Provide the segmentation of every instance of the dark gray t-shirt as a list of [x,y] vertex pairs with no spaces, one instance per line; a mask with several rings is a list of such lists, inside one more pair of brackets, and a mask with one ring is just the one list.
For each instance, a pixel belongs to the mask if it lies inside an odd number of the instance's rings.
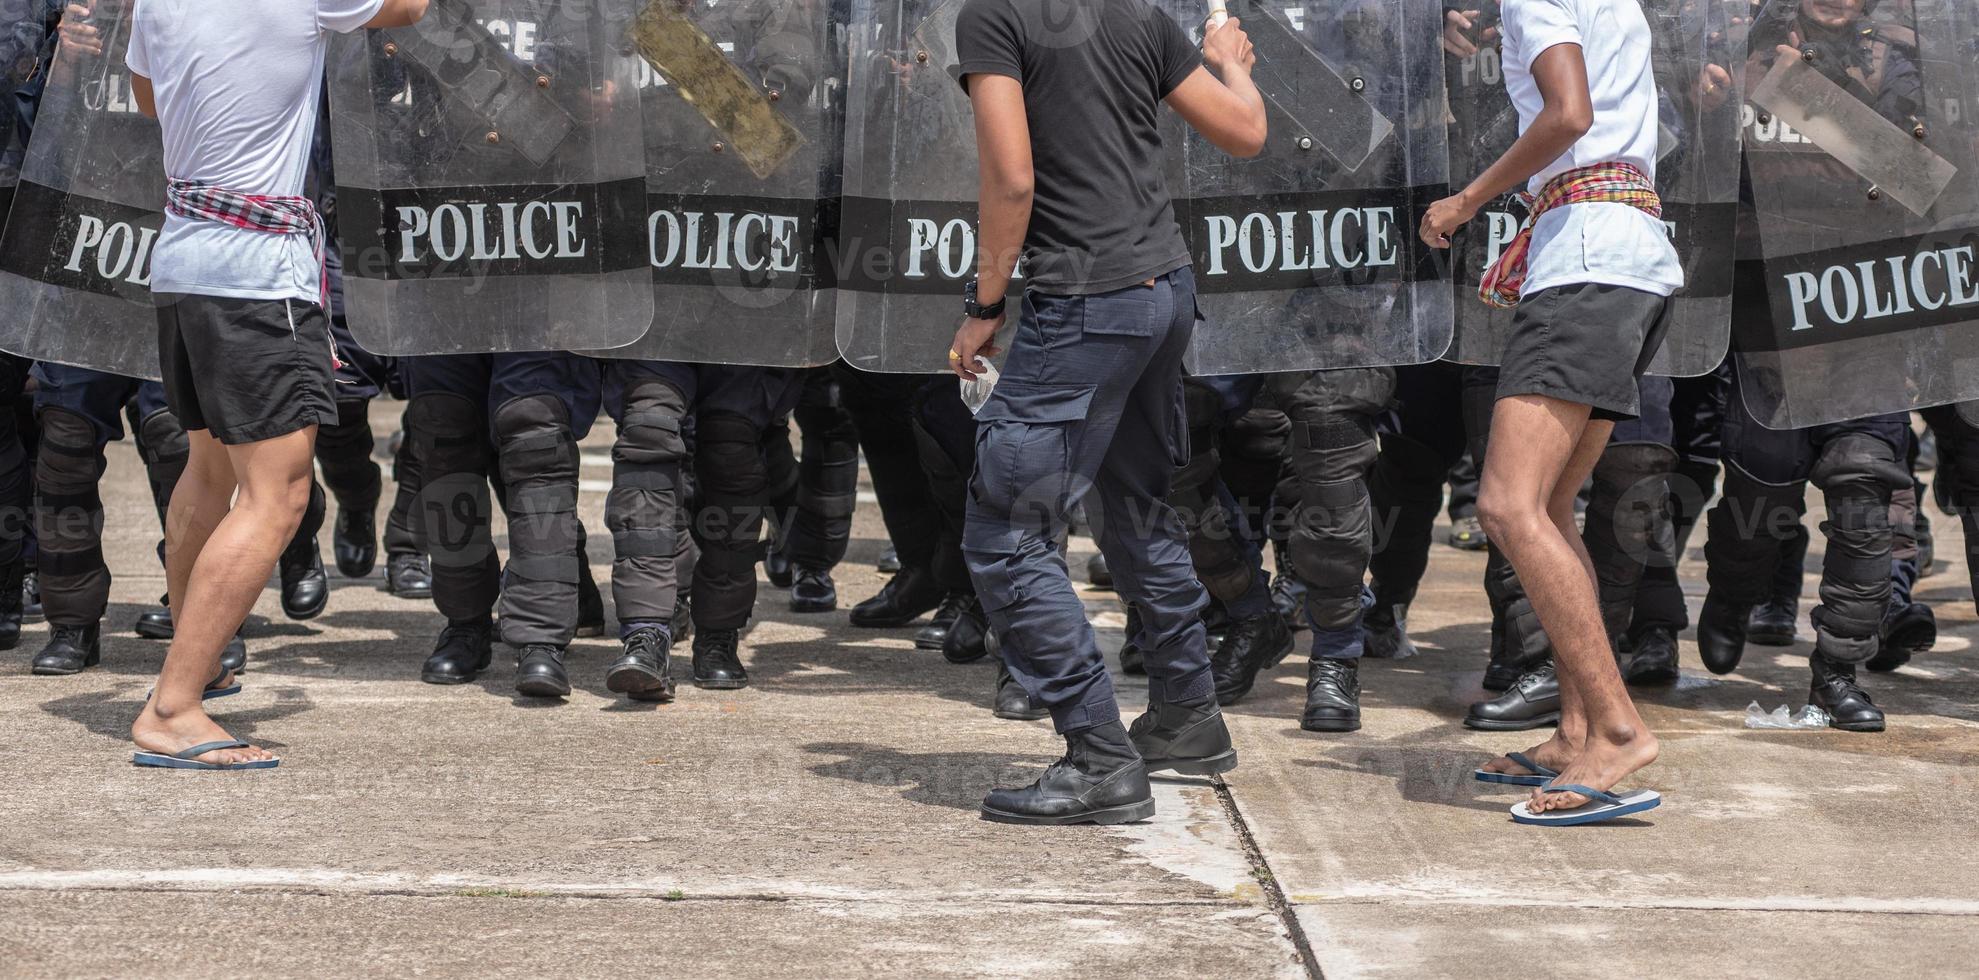
[[1176,22],[1145,0],[968,0],[957,23],[957,46],[963,83],[971,73],[1014,77],[1022,84],[1030,129],[1035,184],[1033,213],[1022,257],[1029,287],[1049,294],[1095,294],[1123,288],[1190,265],[1190,253],[1178,227],[1163,176],[1159,115],[1162,100],[1202,64],[1200,53]]

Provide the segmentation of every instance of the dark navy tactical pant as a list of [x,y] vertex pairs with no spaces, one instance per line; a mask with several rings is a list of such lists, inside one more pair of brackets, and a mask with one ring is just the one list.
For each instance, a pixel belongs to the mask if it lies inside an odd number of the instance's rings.
[[1060,733],[1118,721],[1113,688],[1094,635],[1055,542],[1082,501],[1122,598],[1138,607],[1151,697],[1171,702],[1213,695],[1200,611],[1208,600],[1193,571],[1182,521],[1166,502],[1173,475],[1189,458],[1181,371],[1197,316],[1193,273],[1185,268],[1143,285],[1091,297],[1028,294],[1001,379],[981,412],[962,552],[1012,675],[1049,710]]

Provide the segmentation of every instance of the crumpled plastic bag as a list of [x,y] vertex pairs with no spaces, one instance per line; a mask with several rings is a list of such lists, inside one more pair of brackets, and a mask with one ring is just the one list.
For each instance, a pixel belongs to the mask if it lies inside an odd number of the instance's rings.
[[1749,704],[1745,714],[1744,727],[1750,729],[1785,730],[1810,729],[1824,729],[1829,726],[1830,716],[1825,710],[1812,704],[1805,705],[1797,712],[1790,713],[1788,706],[1783,704],[1771,712],[1765,712],[1758,701]]
[[976,380],[958,379],[960,384],[961,397],[972,416],[978,415],[989,398],[999,377],[999,373],[994,366],[984,358],[978,357],[976,361],[976,369],[978,376]]

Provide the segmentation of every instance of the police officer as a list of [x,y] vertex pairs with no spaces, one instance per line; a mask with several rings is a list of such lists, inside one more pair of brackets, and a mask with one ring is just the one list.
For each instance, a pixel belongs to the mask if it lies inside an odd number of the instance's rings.
[[[1156,99],[1164,99],[1217,146],[1249,156],[1262,150],[1266,128],[1263,102],[1249,79],[1250,43],[1233,22],[1210,29],[1201,54],[1167,13],[1134,0],[1108,0],[1080,9],[1096,28],[1082,45],[1062,44],[1063,27],[1038,4],[969,3],[957,23],[957,49],[976,115],[982,179],[979,279],[970,285],[966,318],[947,355],[958,376],[973,378],[977,356],[992,354],[1012,271],[1022,250],[1027,275],[1023,309],[1001,380],[982,409],[963,551],[1010,671],[1049,710],[1068,752],[1028,787],[992,791],[981,807],[987,819],[1036,824],[1133,821],[1153,815],[1147,771],[1226,772],[1236,761],[1216,700],[1199,613],[1206,599],[1192,572],[1184,529],[1166,499],[1174,470],[1189,459],[1180,374],[1196,316],[1190,258],[1163,187]],[[1130,732],[1120,721],[1111,681],[1055,543],[1082,497],[1121,597],[1141,608],[1151,706]],[[1221,84],[1202,67],[1205,58],[1224,76]]]
[[[802,371],[797,408],[776,427],[785,434],[768,442],[777,539],[764,561],[766,574],[773,586],[790,590],[790,608],[795,613],[831,612],[837,608],[837,592],[831,573],[846,555],[857,498],[858,447],[852,415],[844,409],[840,388],[828,366]],[[788,426],[793,420],[800,431],[801,456],[791,453]]]
[[[1724,495],[1708,516],[1708,593],[1696,628],[1700,654],[1713,672],[1730,673],[1742,658],[1750,612],[1764,599],[1779,567],[1779,553],[1803,518],[1806,485],[1811,482],[1824,493],[1828,519],[1820,526],[1828,541],[1820,584],[1821,603],[1810,614],[1816,636],[1809,701],[1827,710],[1833,727],[1851,731],[1882,731],[1885,716],[1858,682],[1856,667],[1878,657],[1891,601],[1896,536],[1891,517],[1893,495],[1914,485],[1906,463],[1912,440],[1907,415],[1895,414],[1789,431],[1764,429],[1746,408],[1740,386],[1752,382],[1734,367],[1724,435]],[[1923,87],[1914,52],[1916,40],[1902,29],[1877,25],[1867,20],[1864,0],[1822,0],[1757,23],[1751,33],[1748,79],[1757,79],[1780,57],[1797,57],[1888,119],[1905,123],[1923,110]],[[1861,194],[1860,179],[1812,147],[1791,162],[1807,186]],[[1748,299],[1763,295],[1764,285],[1755,281],[1752,242],[1742,241],[1737,289]],[[1753,201],[1749,174],[1741,190],[1742,201]],[[1775,179],[1789,165],[1775,162]]]

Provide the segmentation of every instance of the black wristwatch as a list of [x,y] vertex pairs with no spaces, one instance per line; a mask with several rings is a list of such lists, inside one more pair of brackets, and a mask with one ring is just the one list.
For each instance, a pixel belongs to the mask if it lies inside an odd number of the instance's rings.
[[965,313],[970,319],[991,320],[1003,315],[1006,307],[1007,297],[993,304],[983,305],[978,300],[979,280],[971,279],[966,286],[964,300]]

